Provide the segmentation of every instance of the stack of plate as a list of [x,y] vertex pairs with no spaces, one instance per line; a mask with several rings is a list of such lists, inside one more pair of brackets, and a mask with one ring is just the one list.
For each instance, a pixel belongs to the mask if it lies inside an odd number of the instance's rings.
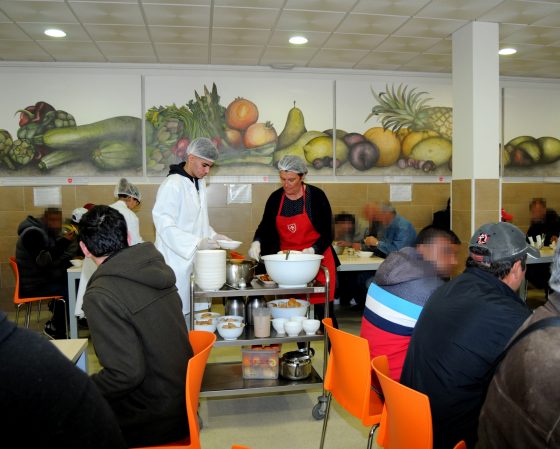
[[222,250],[200,250],[196,252],[194,268],[195,278],[196,284],[203,290],[217,290],[221,288],[226,281],[226,251]]

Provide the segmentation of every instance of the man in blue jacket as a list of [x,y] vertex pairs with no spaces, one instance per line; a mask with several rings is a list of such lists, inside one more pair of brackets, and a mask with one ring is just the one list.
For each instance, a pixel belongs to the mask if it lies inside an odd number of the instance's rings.
[[538,251],[527,244],[523,233],[511,223],[501,222],[486,224],[479,228],[470,240],[467,267],[463,273],[435,291],[428,300],[415,326],[401,375],[401,382],[405,385],[428,395],[432,413],[434,449],[451,449],[459,440],[464,440],[469,448],[475,446],[477,434],[478,417],[499,356],[515,332],[530,315],[530,311],[516,292],[524,279],[527,256],[538,257]]

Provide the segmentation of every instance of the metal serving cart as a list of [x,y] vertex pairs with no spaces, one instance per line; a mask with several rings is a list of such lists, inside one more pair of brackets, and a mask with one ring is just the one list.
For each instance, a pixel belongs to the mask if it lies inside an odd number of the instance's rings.
[[[207,363],[200,394],[201,397],[223,397],[237,395],[251,395],[275,392],[306,390],[322,386],[323,391],[312,411],[312,416],[316,419],[323,419],[326,411],[326,396],[323,383],[328,357],[328,339],[326,332],[322,335],[278,336],[275,330],[271,329],[270,337],[264,338],[255,338],[253,326],[245,326],[243,332],[237,340],[225,340],[218,334],[214,347],[280,344],[290,342],[301,342],[324,341],[324,360],[322,376],[313,368],[310,376],[302,380],[289,380],[280,376],[276,379],[244,379],[242,373],[242,361],[230,362]],[[305,287],[291,288],[268,287],[263,285],[255,278],[246,288],[235,288],[226,285],[219,290],[211,291],[202,290],[196,285],[194,275],[191,276],[190,317],[190,328],[194,329],[194,307],[196,299],[202,299],[223,298],[241,296],[245,297],[258,296],[270,297],[296,295],[306,295],[308,300],[311,293],[325,293],[325,317],[328,317],[328,302],[330,283],[329,271],[321,265],[326,280],[324,285],[312,282]]]

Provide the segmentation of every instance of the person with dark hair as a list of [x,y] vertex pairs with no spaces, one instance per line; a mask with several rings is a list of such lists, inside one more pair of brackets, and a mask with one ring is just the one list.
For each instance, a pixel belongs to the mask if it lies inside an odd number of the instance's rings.
[[446,208],[442,210],[436,211],[433,215],[433,220],[432,225],[439,228],[447,230],[451,230],[451,209],[450,198],[448,198]]
[[[76,254],[77,247],[71,245],[75,233],[68,233],[62,234],[62,212],[57,208],[47,208],[40,219],[30,216],[18,225],[18,239],[16,245],[16,259],[18,266],[20,278],[20,296],[25,297],[50,296],[59,295],[68,298],[67,276],[66,269],[71,266],[70,261]],[[62,301],[55,301],[48,304],[53,313],[52,319],[45,324],[45,333],[53,338],[60,339],[66,338],[65,312]]]
[[557,385],[560,368],[560,352],[558,348],[560,344],[560,249],[556,248],[553,258],[551,274],[549,284],[552,291],[547,302],[535,310],[531,317],[523,324],[510,343],[504,357],[492,379],[479,419],[477,449],[500,449],[555,448],[560,447],[560,390]]
[[449,278],[457,264],[457,256],[460,240],[453,232],[428,225],[418,234],[415,247],[407,247],[390,254],[377,270],[373,281],[369,286],[361,328],[360,336],[368,340],[371,358],[386,354],[389,361],[390,374],[393,379],[399,380],[412,332],[421,311],[429,296],[444,283],[443,278]]
[[436,290],[427,301],[418,319],[412,335],[401,376],[401,383],[425,394],[429,397],[432,416],[434,449],[449,449],[461,440],[465,440],[468,448],[474,447],[477,434],[478,416],[498,359],[511,337],[531,313],[516,292],[524,280],[526,257],[539,257],[538,251],[527,244],[523,232],[510,223],[501,222],[482,225],[474,234],[469,243],[469,255],[464,272]]
[[175,275],[152,243],[146,242],[130,246],[125,218],[118,211],[108,206],[95,206],[82,217],[79,226],[80,245],[85,255],[93,260],[98,267],[90,279],[84,298],[84,310],[87,316],[92,340],[102,368],[92,379],[114,411],[128,446],[143,446],[163,444],[179,440],[188,434],[185,399],[185,379],[187,362],[194,355],[189,342],[180,299],[175,284]]
[[2,445],[6,448],[28,448],[37,447],[64,449],[94,449],[98,448],[117,449],[127,448],[112,410],[88,376],[73,365],[51,342],[34,332],[16,326],[0,311],[0,403],[3,407],[2,420]]
[[[560,234],[560,218],[555,210],[548,208],[545,198],[533,198],[529,205],[530,217],[531,221],[526,236],[536,242],[538,237],[542,239],[543,245],[547,246],[557,241]],[[548,295],[548,280],[550,276],[550,264],[532,264],[527,267],[526,278],[534,287],[545,290],[545,295]]]

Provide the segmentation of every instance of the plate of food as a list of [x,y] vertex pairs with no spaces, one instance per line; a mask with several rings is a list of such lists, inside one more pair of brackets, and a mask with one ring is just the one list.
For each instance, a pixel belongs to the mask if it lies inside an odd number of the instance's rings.
[[274,287],[277,285],[268,274],[260,274],[262,275],[257,275],[256,277],[259,282],[265,286],[270,287]]

